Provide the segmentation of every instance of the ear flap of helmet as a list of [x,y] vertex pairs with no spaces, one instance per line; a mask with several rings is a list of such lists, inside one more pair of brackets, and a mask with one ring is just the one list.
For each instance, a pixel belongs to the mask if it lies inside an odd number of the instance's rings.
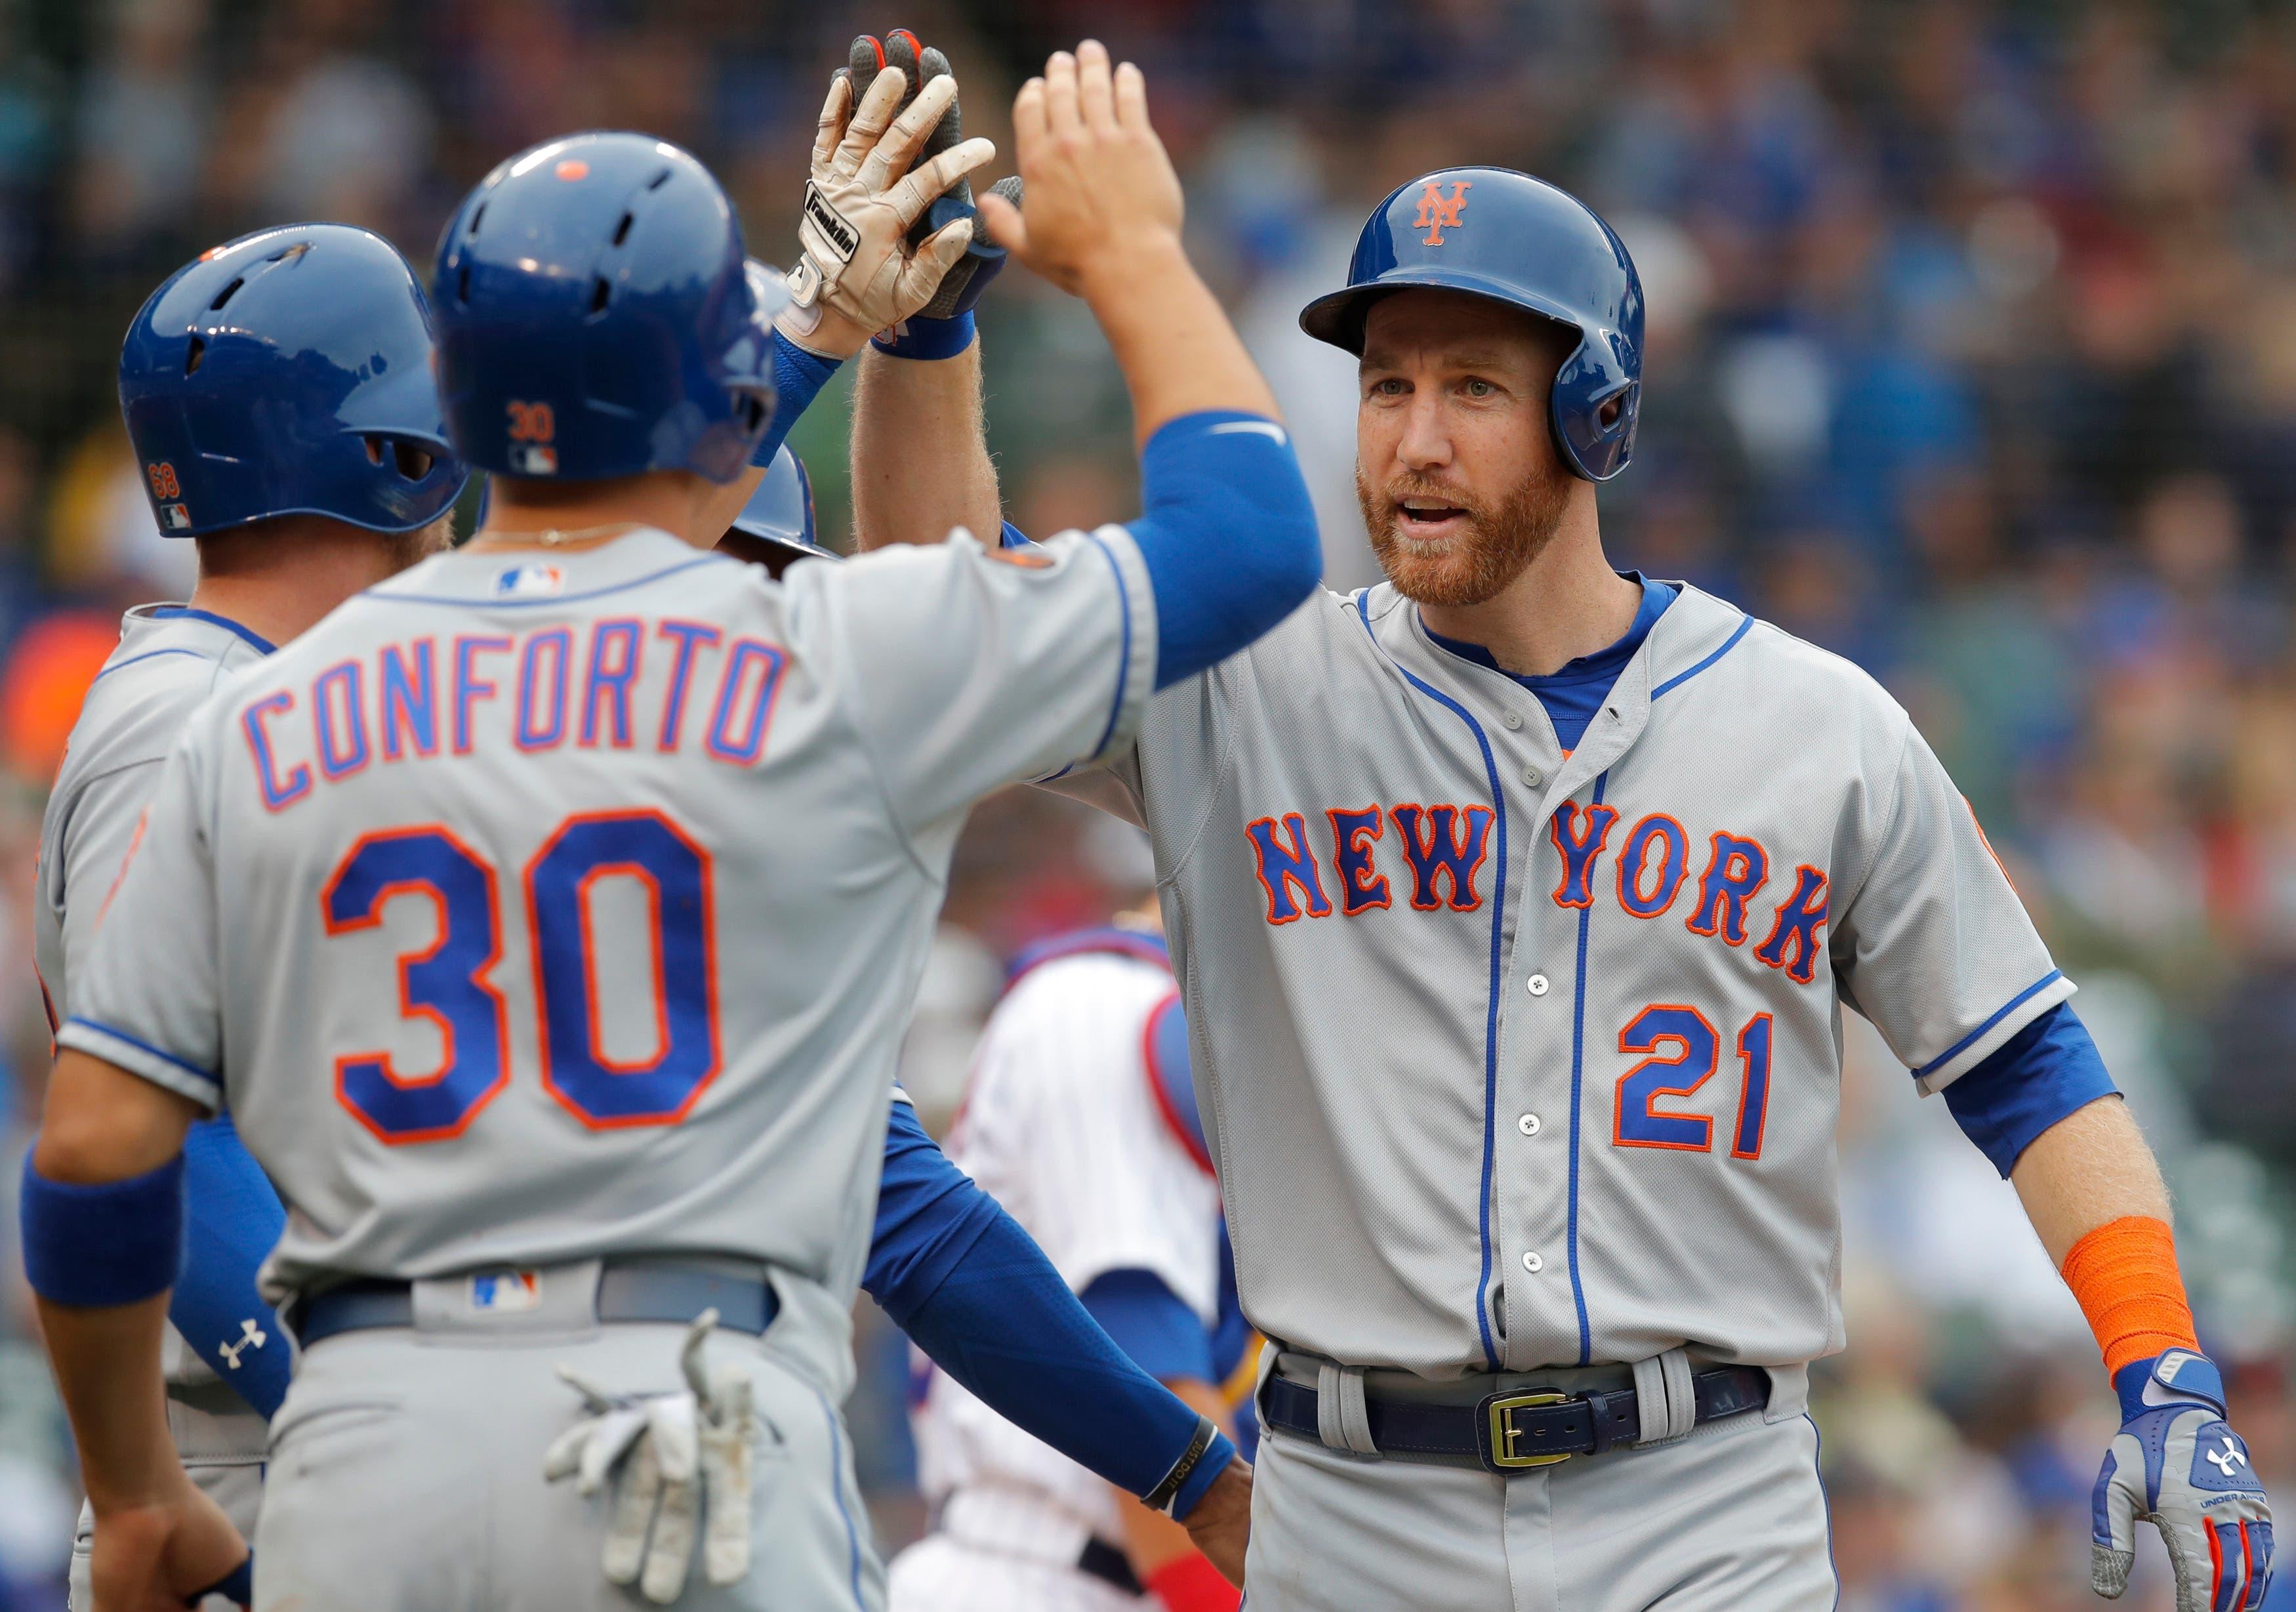
[[1611,345],[1621,341],[1614,333],[1597,332],[1587,334],[1559,370],[1551,394],[1550,414],[1558,447],[1576,474],[1599,483],[1617,475],[1630,460],[1638,416],[1640,390],[1639,366],[1623,362]]

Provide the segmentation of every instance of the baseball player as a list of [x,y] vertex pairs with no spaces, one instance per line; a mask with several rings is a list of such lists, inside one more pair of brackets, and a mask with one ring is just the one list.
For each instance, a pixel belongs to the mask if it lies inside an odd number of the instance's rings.
[[[411,271],[390,245],[364,230],[324,224],[270,230],[214,249],[167,279],[135,317],[122,349],[119,383],[127,428],[162,532],[198,542],[199,580],[188,603],[140,606],[125,617],[120,645],[92,684],[45,812],[35,920],[36,960],[52,1025],[74,1010],[99,922],[166,756],[193,711],[229,674],[295,636],[350,595],[446,545],[449,513],[466,475],[448,449],[429,368],[431,343],[423,297]],[[254,1530],[268,1419],[287,1388],[290,1345],[254,1279],[284,1219],[275,1194],[222,1114],[192,1126],[185,1139],[186,1255],[171,1295],[162,1353],[168,1427],[187,1471],[244,1534]],[[93,1512],[84,1508],[72,1560],[70,1598],[76,1612],[90,1608]]]
[[[1177,246],[1177,191],[1130,73],[1119,117],[1067,137],[1048,177],[1044,264],[1086,292],[1136,388],[1146,485],[1174,489],[1162,514],[1060,539],[1021,565],[961,541],[929,556],[799,570],[779,587],[676,536],[758,447],[771,413],[776,349],[723,192],[684,152],[641,136],[582,136],[529,151],[488,177],[448,226],[436,279],[445,410],[458,453],[498,477],[494,515],[473,543],[367,591],[204,705],[170,760],[75,1000],[25,1191],[27,1261],[96,1509],[99,1601],[162,1605],[242,1546],[161,1445],[158,1405],[116,1390],[152,1367],[179,1221],[183,1130],[225,1096],[290,1211],[265,1287],[289,1304],[306,1350],[274,1428],[256,1590],[258,1606],[625,1605],[594,1570],[669,1601],[702,1557],[688,1605],[876,1604],[882,1577],[855,1522],[836,1399],[849,1374],[845,1314],[861,1267],[897,1037],[956,827],[979,793],[1119,744],[1153,687],[1186,678],[1282,617],[1312,586],[1316,550],[1303,489],[1263,387]],[[900,246],[922,204],[987,153],[968,142],[904,174],[941,103],[931,86],[889,127],[902,77],[890,70],[824,129],[822,197],[849,251],[816,278],[811,333],[840,318],[863,337],[911,312],[963,234]],[[1207,1426],[1155,1497],[1184,1511],[1226,1476],[1228,1450]],[[747,1572],[758,1534],[772,1571]]]
[[[433,348],[419,288],[393,250],[365,232],[317,225],[226,244],[171,277],[139,313],[123,350],[122,387],[127,422],[163,530],[178,503],[201,541],[203,576],[191,604],[143,607],[127,617],[122,648],[98,680],[50,804],[38,944],[52,1010],[69,1011],[69,958],[84,955],[171,740],[223,673],[270,652],[357,588],[447,545],[447,511],[463,479],[427,385],[375,400],[357,369],[310,375],[311,353],[360,332],[369,375],[430,374]],[[865,1289],[990,1401],[1131,1493],[1149,1493],[1195,1436],[1198,1420],[1115,1354],[1015,1226],[933,1147],[897,1093]],[[242,1535],[255,1530],[267,1420],[286,1390],[289,1345],[254,1278],[284,1218],[269,1185],[224,1116],[195,1125],[185,1139],[189,1253],[172,1296],[168,1365],[170,1430],[194,1480],[220,1500]],[[783,448],[735,524],[777,574],[774,555],[831,554],[815,541],[804,468]],[[970,1368],[985,1325],[1030,1343],[1065,1331],[1075,1353],[1110,1362],[1095,1394],[1068,1402],[1069,1378],[1013,1384]],[[84,1511],[74,1565],[74,1606],[87,1607],[92,1517]],[[211,484],[185,489],[177,465],[209,469]],[[1240,1543],[1207,1539],[1240,1575]],[[289,430],[256,432],[258,415]]]
[[[2120,1594],[2147,1519],[2166,1542],[2182,1612],[2255,1608],[2271,1574],[2270,1511],[2193,1328],[2157,1168],[1974,818],[1903,711],[1864,673],[1691,587],[1617,572],[1603,554],[1594,489],[1628,465],[1639,401],[1643,293],[1625,247],[1577,199],[1523,174],[1472,167],[1428,175],[1393,192],[1365,225],[1344,288],[1309,305],[1302,327],[1359,359],[1357,487],[1384,585],[1314,599],[1254,648],[1157,697],[1133,744],[1075,789],[1144,823],[1152,836],[1248,1315],[1268,1336],[1249,1587],[1254,1608],[1413,1606],[1600,1608],[1825,1608],[1834,1600],[1806,1365],[1843,1346],[1838,1287],[1839,1013],[1862,1013],[2007,1177],[2094,1328],[2124,1414],[2095,1493],[2094,1581]],[[992,202],[987,222],[1025,261],[1026,243]]]
[[[1028,1229],[1091,1313],[1129,1355],[1190,1403],[1225,1421],[1230,1413],[1220,1390],[1242,1353],[1241,1330],[1221,1328],[1226,1254],[1210,1159],[1195,1121],[1184,1019],[1153,908],[1110,927],[1053,940],[1022,955],[981,1042],[950,1156]],[[945,1373],[931,1373],[915,1419],[923,1488],[936,1508],[936,1533],[895,1559],[890,1579],[893,1610],[1115,1608],[1136,1604],[1144,1591],[1173,1612],[1234,1608],[1236,1593],[1177,1529],[1018,1427]]]

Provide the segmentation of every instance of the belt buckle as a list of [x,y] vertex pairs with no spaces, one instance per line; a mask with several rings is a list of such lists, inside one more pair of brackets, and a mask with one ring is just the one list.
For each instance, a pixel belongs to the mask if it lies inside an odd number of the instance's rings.
[[1573,1452],[1518,1453],[1514,1446],[1525,1431],[1514,1423],[1516,1411],[1565,1403],[1578,1396],[1554,1390],[1493,1394],[1482,1402],[1477,1421],[1483,1463],[1490,1469],[1503,1473],[1550,1466],[1570,1460]]

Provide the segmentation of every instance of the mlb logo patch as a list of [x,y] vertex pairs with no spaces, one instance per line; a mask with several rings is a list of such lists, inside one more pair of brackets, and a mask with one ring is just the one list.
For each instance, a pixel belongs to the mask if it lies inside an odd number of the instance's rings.
[[188,530],[193,522],[186,506],[182,503],[172,503],[161,506],[160,514],[164,529],[169,530]]
[[558,461],[554,448],[545,444],[533,443],[512,443],[510,451],[511,465],[513,473],[531,476],[554,476],[558,470]]
[[554,564],[529,563],[511,567],[499,573],[495,581],[494,591],[497,597],[536,597],[554,596],[562,590],[564,577],[561,568]]
[[539,1273],[534,1271],[513,1271],[474,1275],[469,1278],[469,1304],[473,1312],[512,1313],[535,1311],[539,1305],[541,1298]]

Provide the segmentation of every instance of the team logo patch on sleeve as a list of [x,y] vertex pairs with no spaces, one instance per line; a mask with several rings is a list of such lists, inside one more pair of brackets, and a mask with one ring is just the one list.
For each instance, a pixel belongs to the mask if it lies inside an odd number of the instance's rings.
[[493,591],[496,597],[537,597],[555,596],[562,590],[564,577],[562,569],[553,564],[528,563],[507,568],[496,577]]
[[469,1278],[469,1306],[473,1312],[493,1313],[516,1313],[536,1310],[541,1303],[541,1284],[538,1271],[528,1270],[475,1274]]

